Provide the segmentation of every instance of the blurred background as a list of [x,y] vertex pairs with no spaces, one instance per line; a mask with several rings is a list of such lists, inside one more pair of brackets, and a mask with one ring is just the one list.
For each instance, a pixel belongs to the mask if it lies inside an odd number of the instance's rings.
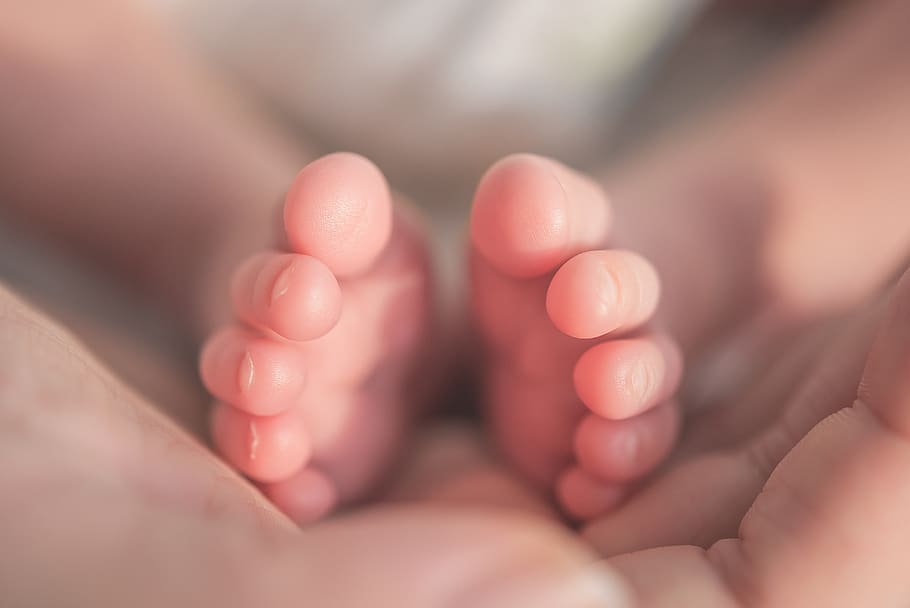
[[[0,277],[75,326],[93,318],[94,346],[128,378],[114,335],[147,327],[145,344],[186,341],[160,322],[138,321],[154,301],[115,306],[122,293],[81,258],[32,238],[66,236],[80,214],[62,215],[58,210],[86,205],[111,212],[112,226],[143,216],[177,230],[194,211],[182,202],[246,206],[257,211],[275,202],[291,176],[312,154],[343,149],[366,154],[384,170],[393,186],[429,210],[445,283],[456,288],[461,276],[465,223],[472,191],[483,170],[498,157],[518,151],[548,154],[583,169],[598,171],[637,146],[710,108],[791,44],[834,3],[805,1],[691,0],[435,0],[431,3],[400,0],[78,0],[42,0],[31,3],[0,2],[0,78],[6,87],[0,118],[0,198],[9,203],[0,209]],[[82,232],[72,244],[119,270],[128,267],[109,252],[91,250],[101,240]],[[8,209],[24,218],[43,206],[29,233],[3,217]],[[148,389],[159,402],[168,402],[162,375]],[[98,335],[113,337],[106,348]]]
[[642,143],[694,115],[708,110],[791,44],[832,3],[804,0],[573,0],[565,3],[542,0],[439,0],[431,3],[400,0],[142,0],[147,10],[163,21],[180,46],[190,49],[243,95],[250,95],[314,152],[354,150],[376,161],[396,188],[433,212],[443,271],[453,278],[460,274],[463,226],[474,186],[485,168],[502,156],[519,151],[546,154],[595,174]]
[[716,100],[781,50],[822,12],[824,3],[807,1],[585,0],[554,2],[543,0],[439,0],[431,3],[396,0],[142,0],[170,26],[172,32],[241,90],[255,95],[311,145],[316,142],[324,151],[348,148],[376,160],[397,187],[420,194],[414,198],[429,206],[461,198],[489,163],[515,150],[547,154],[584,168],[597,167],[642,139]]

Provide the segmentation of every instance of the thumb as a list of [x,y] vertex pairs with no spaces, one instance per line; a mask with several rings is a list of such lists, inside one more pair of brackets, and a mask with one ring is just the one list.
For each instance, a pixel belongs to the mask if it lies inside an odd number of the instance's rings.
[[906,575],[906,558],[910,550],[910,405],[910,271],[896,286],[867,363],[856,401],[820,422],[788,455],[777,468],[741,523],[739,539],[719,542],[711,550],[731,586],[746,604],[852,606],[858,605],[901,606],[910,598],[910,580]]
[[631,606],[631,598],[625,582],[611,569],[595,562],[595,557],[570,534],[553,525],[510,509],[472,508],[435,505],[376,508],[311,528],[277,557],[273,552],[265,578],[258,586],[270,590],[269,601],[261,605],[286,606],[316,604],[327,607],[369,606],[396,608],[466,607],[479,608],[524,608],[541,607],[590,608]]

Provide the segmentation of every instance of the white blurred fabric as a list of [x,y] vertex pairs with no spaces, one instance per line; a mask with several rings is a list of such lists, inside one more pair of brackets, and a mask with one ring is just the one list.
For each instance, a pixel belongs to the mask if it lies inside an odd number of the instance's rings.
[[426,178],[443,179],[479,169],[501,154],[517,151],[538,151],[575,159],[610,132],[645,65],[668,37],[681,28],[704,0],[324,0],[142,0],[171,20],[204,54],[229,71],[243,85],[266,97],[278,111],[331,148],[347,148],[367,154],[398,175],[419,174]]

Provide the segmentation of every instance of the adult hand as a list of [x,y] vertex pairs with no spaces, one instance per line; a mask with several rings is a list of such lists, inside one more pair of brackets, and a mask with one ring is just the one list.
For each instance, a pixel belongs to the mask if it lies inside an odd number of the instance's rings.
[[[804,358],[797,352],[740,405],[695,423],[710,432],[690,438],[688,451],[618,512],[590,525],[583,533],[611,558],[608,562],[628,578],[643,605],[880,606],[904,605],[910,597],[910,586],[902,568],[910,552],[910,531],[905,520],[910,501],[910,300],[910,272],[897,285],[886,307],[874,307],[853,322],[807,373],[794,362]],[[758,435],[748,434],[769,409],[776,415]],[[792,384],[794,369],[800,379],[791,395],[781,391]],[[734,438],[719,448],[708,436]],[[877,324],[878,332],[870,351],[868,347]]]
[[[4,456],[0,469],[5,492],[0,580],[11,605],[195,604],[284,605],[318,602],[322,606],[427,606],[816,605],[897,605],[910,596],[902,566],[910,545],[905,515],[910,504],[910,304],[910,278],[898,286],[865,366],[857,397],[841,401],[834,384],[817,381],[794,395],[789,413],[795,446],[767,480],[759,469],[730,455],[693,459],[703,475],[670,473],[623,510],[628,533],[596,524],[586,533],[609,549],[608,528],[631,545],[658,538],[644,525],[662,523],[655,496],[671,501],[663,513],[678,523],[662,530],[684,530],[698,512],[737,518],[728,500],[707,491],[742,472],[749,486],[766,484],[740,525],[738,537],[713,544],[710,548],[669,546],[613,557],[597,567],[578,541],[539,517],[502,504],[522,499],[516,487],[481,460],[466,458],[471,465],[452,467],[453,455],[469,453],[462,438],[438,443],[449,456],[423,456],[424,469],[411,472],[411,503],[379,506],[300,532],[262,501],[249,486],[142,400],[128,392],[62,331],[4,293],[1,311],[3,381],[0,393]],[[860,354],[865,319],[824,359],[829,376],[845,383]],[[807,435],[797,428],[824,417]],[[686,490],[685,502],[669,490]],[[492,497],[500,506],[481,505]]]
[[[519,486],[499,477],[479,460],[466,471],[459,455],[467,445],[462,441],[433,442],[446,449],[425,455],[398,492],[397,503],[374,506],[301,532],[199,443],[122,384],[65,331],[0,288],[0,515],[0,588],[7,606],[276,606],[317,605],[321,607],[378,606],[426,608],[449,606],[594,606],[615,604],[622,590],[609,571],[594,565],[595,555],[560,526],[501,503],[521,500]],[[477,506],[475,490],[498,494],[501,506]],[[442,475],[450,475],[454,483],[445,490],[438,485]]]

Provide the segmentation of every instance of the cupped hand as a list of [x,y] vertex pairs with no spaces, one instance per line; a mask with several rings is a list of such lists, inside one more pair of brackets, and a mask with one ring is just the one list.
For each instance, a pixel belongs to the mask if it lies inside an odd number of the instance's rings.
[[[555,525],[546,510],[485,456],[471,433],[448,431],[425,436],[390,499],[300,532],[196,441],[123,386],[66,333],[4,292],[0,328],[2,334],[0,400],[3,439],[0,472],[4,489],[0,582],[11,605],[190,605],[441,606],[898,605],[910,596],[902,564],[910,553],[905,515],[910,503],[910,279],[902,281],[887,307],[872,308],[821,353],[801,383],[766,381],[752,393],[782,407],[768,431],[721,448],[695,435],[688,454],[629,502],[621,512],[586,529],[584,535],[613,557],[599,563],[579,538]],[[749,403],[723,421],[732,430],[749,422]],[[869,336],[877,325],[877,337],[870,349]]]

